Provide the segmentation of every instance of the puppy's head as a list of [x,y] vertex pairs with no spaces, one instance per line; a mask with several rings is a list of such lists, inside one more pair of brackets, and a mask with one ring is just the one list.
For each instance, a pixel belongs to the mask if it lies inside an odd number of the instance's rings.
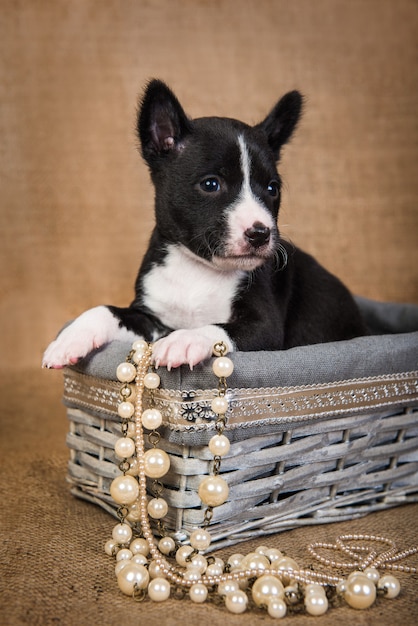
[[148,164],[155,188],[156,210],[156,227],[167,242],[182,245],[195,255],[222,270],[253,270],[275,253],[279,242],[277,223],[281,192],[281,180],[276,168],[282,147],[290,138],[301,116],[302,98],[297,90],[286,94],[275,106],[262,123],[252,127],[234,119],[215,117],[190,119],[171,90],[162,81],[152,80],[146,89],[138,117],[138,130],[143,156]]

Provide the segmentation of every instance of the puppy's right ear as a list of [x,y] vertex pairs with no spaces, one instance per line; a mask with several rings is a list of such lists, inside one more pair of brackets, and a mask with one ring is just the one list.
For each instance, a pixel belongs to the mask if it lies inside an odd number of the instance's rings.
[[161,159],[172,153],[182,149],[185,136],[191,132],[192,126],[191,120],[187,117],[177,98],[164,82],[157,80],[152,80],[147,86],[140,106],[137,123],[137,130],[141,145],[143,157],[151,167],[155,166]]

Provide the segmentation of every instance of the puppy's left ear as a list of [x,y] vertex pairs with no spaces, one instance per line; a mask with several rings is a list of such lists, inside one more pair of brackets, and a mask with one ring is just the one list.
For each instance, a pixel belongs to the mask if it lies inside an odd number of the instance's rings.
[[148,85],[145,91],[140,108],[137,123],[137,131],[141,144],[143,156],[151,168],[155,167],[170,154],[177,152],[182,149],[185,137],[191,132],[192,126],[191,120],[187,116],[175,95],[164,82],[154,79]]
[[258,124],[256,128],[260,128],[266,133],[268,141],[277,161],[280,157],[280,151],[283,145],[288,142],[295,129],[302,114],[303,102],[303,96],[297,91],[293,91],[284,95],[278,102],[262,123]]

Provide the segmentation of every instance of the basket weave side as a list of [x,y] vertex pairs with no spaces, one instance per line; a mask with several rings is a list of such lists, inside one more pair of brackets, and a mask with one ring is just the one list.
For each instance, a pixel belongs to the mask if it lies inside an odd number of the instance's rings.
[[[222,459],[221,472],[230,487],[230,497],[226,503],[214,509],[212,532],[216,546],[235,543],[246,538],[308,524],[350,519],[373,511],[418,499],[418,393],[412,392],[414,375],[397,376],[396,384],[399,394],[389,398],[387,380],[373,381],[375,393],[370,393],[370,379],[365,379],[364,390],[356,380],[356,392],[371,398],[367,404],[363,399],[360,412],[358,406],[334,407],[336,415],[320,411],[309,417],[299,412],[290,419],[288,414],[276,414],[269,420],[258,412],[250,423],[248,413],[254,405],[253,400],[245,407],[245,397],[236,401],[240,406],[236,422],[245,420],[245,426],[236,430],[245,432],[245,437],[233,437],[229,454]],[[112,513],[116,509],[109,493],[110,483],[120,472],[114,452],[114,443],[120,436],[120,424],[114,407],[118,384],[101,380],[100,387],[106,386],[106,394],[94,390],[82,374],[77,374],[80,384],[88,386],[95,402],[67,392],[68,415],[70,426],[67,443],[70,449],[69,478],[75,494],[99,504]],[[202,524],[204,511],[197,490],[202,477],[211,473],[211,456],[206,445],[193,445],[195,440],[190,423],[176,425],[183,432],[180,442],[169,436],[174,424],[166,424],[166,433],[159,445],[170,455],[171,465],[169,473],[164,477],[164,497],[170,506],[166,525],[181,539],[186,539],[188,531]],[[210,403],[210,397],[200,402],[194,427],[206,435],[212,431],[212,421],[202,409]],[[166,393],[160,401],[171,408],[171,415],[190,416],[190,397],[183,414],[179,410],[177,394]],[[263,402],[272,405],[279,392],[275,390],[264,391]],[[386,404],[382,405],[379,388],[386,388]],[[252,396],[259,390],[245,390],[244,396]],[[74,375],[71,374],[70,388],[74,391]]]

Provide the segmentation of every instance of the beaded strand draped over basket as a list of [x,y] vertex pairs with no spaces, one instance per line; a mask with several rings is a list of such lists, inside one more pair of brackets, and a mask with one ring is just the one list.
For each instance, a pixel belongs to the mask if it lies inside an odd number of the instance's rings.
[[[236,372],[228,382],[227,396],[230,407],[226,416],[226,431],[231,444],[230,451],[222,460],[221,474],[229,486],[229,500],[215,509],[211,526],[212,548],[302,525],[352,519],[376,510],[418,500],[418,374],[417,369],[418,333],[406,333],[401,335],[368,337],[350,341],[291,350],[284,353],[232,353]],[[203,522],[204,510],[197,491],[203,476],[210,474],[212,457],[206,446],[215,429],[215,416],[209,408],[218,391],[213,387],[213,377],[209,363],[191,373],[185,368],[171,372],[159,371],[162,386],[154,392],[153,401],[164,416],[160,446],[170,456],[170,470],[164,478],[165,498],[169,506],[166,525],[180,541]],[[70,422],[68,445],[70,449],[69,478],[75,495],[97,503],[114,514],[115,506],[109,492],[111,481],[121,473],[113,447],[121,432],[117,408],[120,385],[105,373],[124,358],[127,345],[115,343],[83,363],[83,369],[66,369],[64,398]]]

